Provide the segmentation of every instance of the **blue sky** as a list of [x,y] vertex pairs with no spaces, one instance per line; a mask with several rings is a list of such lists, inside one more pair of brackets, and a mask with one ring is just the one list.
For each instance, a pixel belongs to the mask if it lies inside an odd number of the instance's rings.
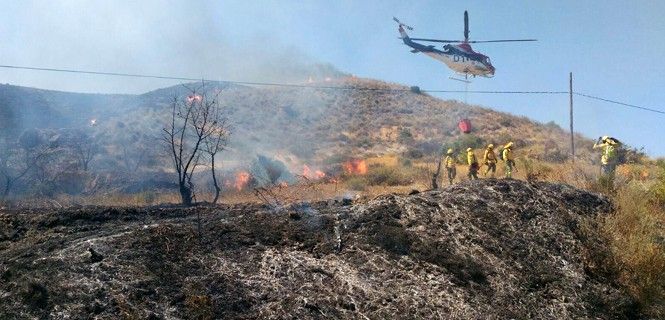
[[[464,90],[464,84],[449,80],[451,73],[444,65],[422,55],[411,53],[400,41],[392,15],[415,27],[411,35],[448,39],[462,38],[464,9],[469,11],[471,39],[538,38],[538,43],[475,44],[474,49],[490,56],[497,70],[495,78],[474,80],[469,90],[568,90],[568,72],[573,72],[576,91],[665,111],[665,18],[665,1],[503,1],[499,4],[488,1],[322,1],[221,1],[199,2],[173,1],[96,1],[68,0],[56,2],[15,0],[2,2],[0,33],[3,44],[0,48],[0,64],[9,64],[200,77],[216,79],[260,80],[262,67],[276,63],[296,63],[301,60],[328,62],[342,70],[356,75],[431,89]],[[590,137],[613,135],[633,146],[644,146],[650,155],[665,156],[665,115],[636,110],[575,96],[576,130]],[[0,82],[70,91],[135,93],[174,84],[166,81],[103,78],[0,69]],[[468,102],[527,117],[543,122],[554,121],[564,127],[568,127],[568,96],[469,95]],[[463,94],[441,94],[442,98],[463,99]]]

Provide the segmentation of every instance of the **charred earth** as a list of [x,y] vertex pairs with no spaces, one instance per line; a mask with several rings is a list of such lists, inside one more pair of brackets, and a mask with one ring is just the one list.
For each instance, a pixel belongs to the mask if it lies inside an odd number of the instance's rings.
[[8,211],[0,212],[0,319],[26,318],[169,319],[189,318],[290,319],[332,318],[363,319],[413,318],[496,319],[608,319],[637,317],[635,303],[613,283],[607,269],[600,263],[606,251],[602,239],[594,235],[595,220],[612,209],[610,202],[601,196],[560,184],[487,179],[407,196],[387,195],[365,202],[346,205],[340,200],[275,208],[253,204],[211,207],[78,208]]

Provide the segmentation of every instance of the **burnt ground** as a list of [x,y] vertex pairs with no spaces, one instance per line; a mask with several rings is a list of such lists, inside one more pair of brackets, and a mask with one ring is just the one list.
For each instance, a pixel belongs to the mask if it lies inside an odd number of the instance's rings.
[[612,211],[608,199],[566,185],[487,179],[408,196],[388,195],[349,206],[333,201],[274,208],[258,205],[182,208],[178,207],[38,209],[0,212],[0,318],[103,319],[206,319],[215,318],[316,319],[323,318],[372,319],[528,319],[609,319],[638,317],[635,303],[613,283],[607,269],[599,263],[607,251],[593,231],[597,216]]

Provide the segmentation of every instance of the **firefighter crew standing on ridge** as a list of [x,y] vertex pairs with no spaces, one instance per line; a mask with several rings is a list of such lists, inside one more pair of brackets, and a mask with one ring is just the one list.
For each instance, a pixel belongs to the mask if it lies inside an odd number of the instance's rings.
[[483,158],[483,162],[487,167],[487,168],[484,174],[486,176],[491,170],[491,177],[495,176],[496,169],[497,157],[495,153],[493,148],[494,148],[493,144],[489,144],[485,150]]
[[601,163],[601,168],[602,174],[607,175],[613,174],[616,167],[616,149],[618,145],[617,140],[607,136],[603,136],[594,144],[593,149],[602,148]]
[[467,162],[469,166],[469,170],[467,176],[470,180],[476,180],[478,179],[477,174],[479,169],[479,165],[474,152],[472,148],[467,148]]
[[449,182],[450,185],[452,185],[454,180],[456,176],[456,167],[453,149],[448,149],[447,151],[447,155],[445,159],[445,166],[447,171],[447,175]]
[[506,165],[505,170],[505,174],[506,178],[512,178],[512,171],[515,167],[515,163],[512,152],[513,142],[509,142],[509,143],[505,145],[502,154],[502,159],[505,161]]

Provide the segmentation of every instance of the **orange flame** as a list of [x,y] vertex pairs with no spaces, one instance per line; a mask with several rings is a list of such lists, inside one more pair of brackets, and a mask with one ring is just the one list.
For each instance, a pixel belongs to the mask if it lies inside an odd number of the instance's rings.
[[246,187],[249,182],[250,178],[250,174],[249,173],[244,171],[241,171],[237,173],[236,172],[235,187],[238,191],[240,191]]
[[347,162],[343,164],[343,166],[345,173],[350,174],[354,174],[363,175],[367,173],[367,165],[365,161],[365,160],[360,159],[356,159]]
[[198,95],[189,95],[186,100],[188,104],[192,104],[194,102],[201,102],[202,100],[202,96]]
[[324,172],[320,170],[316,170],[312,171],[312,169],[307,165],[303,165],[303,167],[302,176],[303,176],[308,179],[316,179],[316,180],[324,178],[326,176],[325,172]]

